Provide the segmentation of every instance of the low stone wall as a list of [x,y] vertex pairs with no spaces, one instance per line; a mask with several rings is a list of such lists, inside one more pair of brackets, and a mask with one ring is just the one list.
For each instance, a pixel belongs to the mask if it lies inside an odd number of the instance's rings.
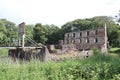
[[20,48],[14,49],[10,49],[8,53],[9,57],[13,57],[11,58],[16,59],[17,58],[18,59],[25,60],[29,60],[33,58],[34,59],[38,59],[42,61],[48,61],[49,53],[48,49],[46,48],[48,47],[43,47],[40,49],[30,49],[24,50]]

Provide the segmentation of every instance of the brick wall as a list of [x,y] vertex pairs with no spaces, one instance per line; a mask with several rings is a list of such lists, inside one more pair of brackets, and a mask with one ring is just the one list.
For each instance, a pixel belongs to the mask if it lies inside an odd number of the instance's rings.
[[67,45],[72,44],[76,45],[76,48],[80,50],[85,49],[83,50],[88,49],[93,49],[91,48],[96,47],[102,50],[104,50],[103,53],[105,51],[106,53],[107,49],[107,36],[106,27],[103,28],[102,28],[91,30],[87,30],[74,32],[70,32],[65,34],[64,41],[64,45]]

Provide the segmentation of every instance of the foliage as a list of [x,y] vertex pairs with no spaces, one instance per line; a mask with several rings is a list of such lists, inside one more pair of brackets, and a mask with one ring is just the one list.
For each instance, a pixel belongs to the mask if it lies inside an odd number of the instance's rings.
[[45,63],[34,60],[31,61],[26,63],[27,62],[24,62],[20,64],[13,62],[15,63],[11,63],[10,60],[6,61],[0,63],[0,71],[1,77],[0,75],[0,80],[33,80],[119,80],[120,78],[120,67],[119,62],[120,64],[120,58],[116,57],[108,56],[104,56],[100,55],[98,56],[94,56],[90,58],[83,60],[79,59],[73,60],[68,60],[60,62],[51,62]]
[[119,45],[120,41],[120,29],[117,30],[117,36],[118,34],[117,39],[118,45],[116,46],[120,47],[120,43]]
[[46,30],[39,22],[38,25],[37,23],[33,29],[33,33],[34,31],[33,35],[33,39],[38,43],[46,44],[44,43],[47,41],[46,34]]
[[38,24],[35,25],[35,27],[33,27],[33,38],[36,42],[44,44],[56,44],[59,42],[57,41],[61,39],[61,35],[60,28],[54,25],[42,25],[38,23]]
[[57,44],[58,42],[61,38],[60,28],[54,25],[44,25],[44,26],[47,31],[47,35],[48,41],[47,39],[46,44]]
[[[38,23],[34,25],[26,25],[26,35],[27,35],[32,39],[36,41],[37,43],[48,44],[58,44],[59,40],[64,39],[64,34],[68,32],[75,31],[79,31],[89,29],[93,29],[97,28],[104,27],[105,23],[107,24],[107,30],[108,40],[111,47],[120,47],[120,26],[118,25],[114,22],[112,17],[104,16],[95,16],[97,17],[82,19],[77,19],[73,21],[69,22],[68,22],[62,26],[60,27],[62,28],[60,28],[55,25],[43,25],[39,23]],[[7,46],[11,45],[15,45],[17,40],[17,29],[16,25],[12,22],[9,21],[5,19],[0,19],[0,45],[3,46],[7,45]],[[29,45],[29,42],[28,41],[24,42],[28,45]]]
[[95,47],[91,50],[93,50],[93,53],[94,55],[101,54],[101,51]]
[[[25,30],[26,32],[25,31],[26,36],[27,36],[33,40],[33,29],[35,26],[31,24],[32,25],[27,25],[25,26]],[[31,45],[29,46],[33,45],[26,39],[25,40],[25,46],[28,45],[26,46]]]
[[33,29],[35,26],[31,24],[32,25],[26,25],[25,29],[26,31],[26,33],[25,34],[31,38],[33,39]]
[[117,57],[115,56],[120,56],[120,48],[113,48],[109,49],[109,52],[111,55]]
[[8,21],[5,19],[0,19],[0,36],[1,34],[0,40],[0,44],[1,46],[10,45],[16,45],[17,32],[17,28],[15,24],[12,22]]

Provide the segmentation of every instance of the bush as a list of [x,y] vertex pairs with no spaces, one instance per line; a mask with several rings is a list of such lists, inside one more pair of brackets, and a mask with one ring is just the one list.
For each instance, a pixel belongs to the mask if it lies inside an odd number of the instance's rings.
[[99,49],[95,48],[91,49],[93,50],[93,54],[96,55],[101,53],[101,51]]

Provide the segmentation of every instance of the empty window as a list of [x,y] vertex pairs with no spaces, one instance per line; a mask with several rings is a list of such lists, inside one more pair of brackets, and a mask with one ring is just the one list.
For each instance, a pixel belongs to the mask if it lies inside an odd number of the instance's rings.
[[86,41],[86,43],[89,43],[89,38],[87,38]]
[[69,40],[67,40],[67,44],[69,44]]
[[87,36],[89,36],[89,31],[87,31]]
[[73,37],[75,37],[75,33],[73,33]]
[[75,42],[75,40],[73,39],[69,42],[72,44],[76,43]]
[[98,38],[95,38],[95,43],[99,42],[98,41]]
[[80,36],[82,36],[82,32],[80,32]]
[[80,38],[82,36],[82,32],[80,32]]
[[73,45],[75,42],[75,40],[73,40]]
[[95,35],[98,35],[98,30],[96,30],[95,33]]
[[82,43],[82,39],[81,40],[80,38],[79,43]]
[[67,36],[69,37],[69,33]]

